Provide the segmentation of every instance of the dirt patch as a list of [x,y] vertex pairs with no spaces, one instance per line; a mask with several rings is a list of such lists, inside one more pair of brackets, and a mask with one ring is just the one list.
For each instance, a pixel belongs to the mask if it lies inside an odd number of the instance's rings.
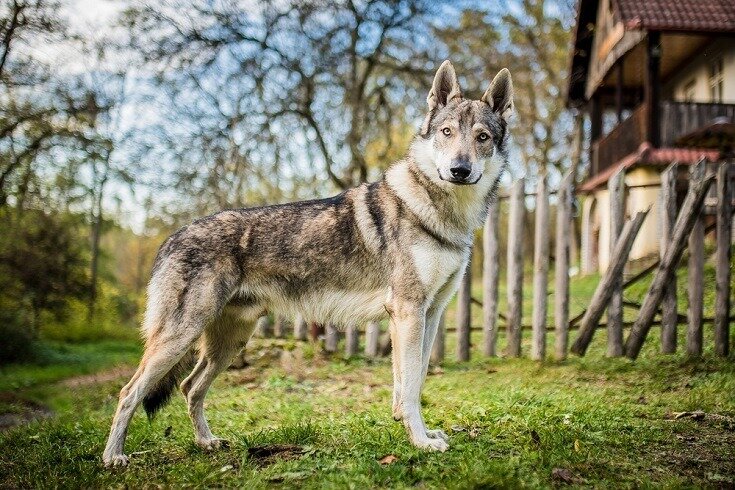
[[670,443],[658,446],[651,454],[656,461],[668,467],[674,472],[689,479],[703,481],[716,487],[731,488],[735,485],[735,427],[732,423],[732,417],[715,414],[706,414],[700,417],[674,419],[670,422],[676,424],[674,438]]
[[128,366],[121,366],[108,370],[102,371],[97,373],[77,376],[60,381],[59,385],[70,388],[75,388],[87,386],[95,384],[113,381],[119,378],[129,378],[135,373],[135,368]]
[[288,460],[295,459],[301,456],[305,451],[303,447],[296,445],[280,444],[256,446],[248,448],[249,459],[259,466],[266,466],[282,460]]
[[47,407],[35,401],[23,398],[11,392],[0,393],[0,403],[3,408],[0,408],[0,431],[5,431],[17,426],[23,425],[35,420],[45,419],[54,415],[53,411]]

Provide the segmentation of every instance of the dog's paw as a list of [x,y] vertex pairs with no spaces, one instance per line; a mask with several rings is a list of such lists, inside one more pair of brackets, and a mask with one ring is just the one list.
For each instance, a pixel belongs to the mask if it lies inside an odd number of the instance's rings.
[[440,438],[428,438],[421,440],[415,442],[414,445],[419,448],[431,451],[435,451],[444,452],[449,448],[449,444],[444,440]]
[[124,454],[116,454],[118,455],[107,456],[103,456],[103,463],[106,468],[125,467],[129,464],[129,458]]
[[219,449],[227,449],[230,445],[229,441],[219,438],[211,438],[213,439],[197,440],[196,443],[200,448],[206,451],[213,451]]
[[439,439],[443,440],[446,442],[450,441],[448,436],[445,432],[439,429],[427,429],[426,432],[427,437],[431,438],[432,439]]

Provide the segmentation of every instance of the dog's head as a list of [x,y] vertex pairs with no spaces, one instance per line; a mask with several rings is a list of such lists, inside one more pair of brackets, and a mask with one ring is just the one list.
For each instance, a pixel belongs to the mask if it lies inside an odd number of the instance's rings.
[[[486,171],[497,176],[507,153],[507,120],[512,111],[513,88],[510,72],[504,68],[497,74],[480,100],[466,100],[462,96],[455,71],[449,60],[443,62],[436,74],[427,99],[429,110],[420,133],[421,158],[424,172],[438,172],[432,176],[456,185],[469,185],[478,183]],[[427,168],[432,163],[435,169]]]

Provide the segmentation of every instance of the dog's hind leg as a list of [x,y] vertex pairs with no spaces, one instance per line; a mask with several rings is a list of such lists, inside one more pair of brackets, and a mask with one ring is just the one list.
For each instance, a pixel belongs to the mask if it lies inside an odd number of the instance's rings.
[[244,318],[238,309],[226,307],[220,317],[207,327],[202,338],[200,360],[191,375],[182,383],[181,388],[187,401],[189,415],[194,427],[196,444],[206,450],[217,449],[227,442],[213,435],[204,414],[204,399],[209,388],[216,377],[229,366],[233,358],[242,348],[249,339],[255,329],[255,318]]
[[127,385],[121,390],[118,405],[108,440],[103,455],[103,461],[106,466],[124,466],[128,463],[128,459],[123,453],[123,448],[129,424],[136,408],[151,390],[182,358],[191,348],[196,338],[200,336],[201,331],[195,324],[181,330],[171,328],[172,332],[164,330],[149,341],[139,367]]
[[[149,288],[149,301],[145,327],[148,337],[145,350],[138,369],[128,384],[121,390],[119,401],[103,456],[103,461],[106,466],[125,466],[129,460],[123,453],[123,449],[128,427],[137,406],[143,401],[149,417],[166,402],[174,388],[182,359],[187,355],[212,319],[222,310],[223,296],[221,283],[201,278],[195,283],[189,283],[185,294],[172,287]],[[165,307],[155,308],[163,303]]]

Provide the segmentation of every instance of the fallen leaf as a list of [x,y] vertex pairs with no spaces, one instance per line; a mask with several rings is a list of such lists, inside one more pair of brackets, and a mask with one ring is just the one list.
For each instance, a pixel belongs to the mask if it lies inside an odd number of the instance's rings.
[[474,439],[475,438],[479,435],[480,431],[480,429],[478,428],[472,428],[469,432],[468,434],[470,438]]
[[582,483],[583,480],[574,476],[572,472],[568,469],[564,468],[553,468],[552,471],[552,479],[556,481],[568,484]]
[[575,439],[574,444],[574,448],[575,452],[579,452],[580,450],[580,441],[577,439]]
[[645,396],[641,396],[637,399],[636,403],[639,404],[644,405],[648,404],[648,402]]
[[459,425],[453,425],[452,424],[451,429],[453,432],[462,432],[466,431],[466,427]]
[[378,462],[382,465],[389,465],[394,463],[398,461],[398,457],[394,455],[390,454],[381,458]]

